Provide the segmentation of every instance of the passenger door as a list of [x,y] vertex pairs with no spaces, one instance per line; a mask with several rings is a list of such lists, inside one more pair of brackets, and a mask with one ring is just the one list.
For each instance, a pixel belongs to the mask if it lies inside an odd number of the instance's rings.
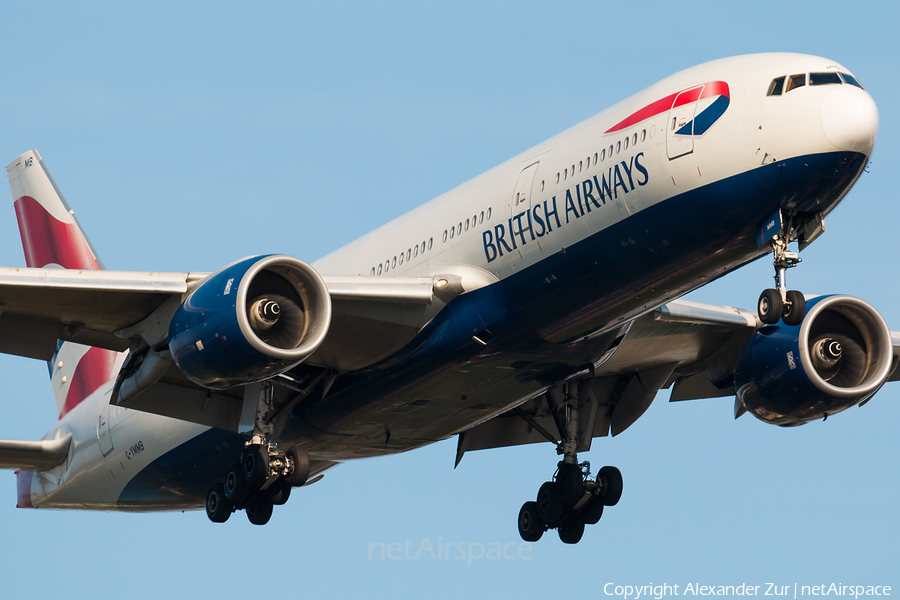
[[669,114],[666,129],[666,139],[667,155],[670,160],[692,153],[694,148],[693,131],[694,120],[698,100],[705,86],[701,85],[681,92],[676,96]]

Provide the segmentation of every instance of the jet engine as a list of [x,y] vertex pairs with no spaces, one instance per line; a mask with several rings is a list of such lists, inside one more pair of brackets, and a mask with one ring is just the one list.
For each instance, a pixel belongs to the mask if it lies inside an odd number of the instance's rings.
[[799,326],[772,325],[762,328],[745,347],[738,361],[734,374],[737,397],[747,410],[763,421],[783,426],[796,426],[815,419],[825,418],[870,398],[887,380],[892,370],[893,350],[891,335],[886,322],[872,306],[860,299],[843,295],[809,298],[805,318]]
[[184,374],[197,384],[209,388],[225,388],[266,379],[292,368],[310,356],[320,345],[328,332],[332,311],[330,294],[320,275],[306,263],[283,254],[242,259],[209,276],[194,290],[177,310],[169,323],[169,349],[175,362]]

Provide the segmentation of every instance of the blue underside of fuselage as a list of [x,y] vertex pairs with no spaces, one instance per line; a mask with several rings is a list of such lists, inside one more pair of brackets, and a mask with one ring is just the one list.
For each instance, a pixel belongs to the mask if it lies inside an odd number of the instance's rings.
[[[605,350],[590,342],[570,343],[592,332],[679,296],[766,253],[756,246],[756,229],[779,208],[800,212],[829,212],[857,178],[867,162],[864,155],[847,151],[793,158],[760,167],[669,198],[548,257],[491,286],[461,296],[448,305],[397,355],[368,370],[337,379],[326,400],[296,408],[285,429],[286,440],[310,430],[343,436],[342,427],[378,403],[393,401],[412,385],[441,375],[465,361],[469,364],[501,356],[523,378],[532,377],[536,386],[545,386],[588,363]],[[119,498],[124,507],[153,504],[174,508],[202,505],[209,485],[219,480],[240,451],[241,436],[212,429],[161,456],[131,480]],[[448,422],[447,430],[430,441],[435,441],[458,429],[458,422]],[[472,335],[479,335],[488,345],[473,342]],[[439,413],[426,418],[440,420]]]

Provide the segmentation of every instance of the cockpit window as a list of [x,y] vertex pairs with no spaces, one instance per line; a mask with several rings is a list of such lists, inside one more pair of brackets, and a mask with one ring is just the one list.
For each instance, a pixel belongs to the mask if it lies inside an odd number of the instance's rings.
[[783,77],[776,78],[772,81],[767,92],[767,96],[779,96],[782,94],[785,78],[785,76],[781,76]]
[[797,74],[789,77],[788,84],[786,92],[790,92],[794,89],[804,86],[806,81],[806,74]]
[[862,85],[858,81],[856,78],[849,74],[845,73],[840,73],[840,75],[846,83],[861,88],[859,89],[864,89]]
[[836,84],[840,85],[842,82],[840,77],[837,72],[827,72],[823,73],[810,73],[810,85],[813,86]]

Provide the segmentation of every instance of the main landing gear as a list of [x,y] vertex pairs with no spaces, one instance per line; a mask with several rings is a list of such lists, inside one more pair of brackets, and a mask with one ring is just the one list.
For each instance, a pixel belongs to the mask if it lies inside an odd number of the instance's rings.
[[256,525],[265,525],[271,517],[274,506],[286,504],[292,488],[304,485],[308,478],[310,464],[308,454],[304,449],[292,445],[285,453],[278,453],[273,445],[265,443],[248,443],[238,463],[232,465],[226,473],[224,481],[215,483],[208,492],[206,502],[206,514],[212,522],[223,523],[237,510],[245,509],[249,521]]
[[575,544],[581,540],[586,525],[596,524],[601,518],[605,506],[615,506],[622,495],[623,482],[621,474],[617,468],[609,466],[601,468],[594,480],[590,476],[590,466],[588,462],[578,463],[576,450],[579,446],[579,411],[580,403],[576,395],[570,393],[569,383],[562,386],[566,397],[562,407],[557,406],[552,394],[548,394],[548,401],[559,431],[566,437],[558,443],[544,431],[539,430],[557,444],[557,453],[564,455],[552,480],[544,483],[539,490],[535,501],[526,502],[519,511],[518,527],[521,538],[528,542],[537,542],[546,530],[556,528],[561,541],[568,544]]
[[212,522],[224,523],[234,511],[244,509],[251,524],[264,525],[270,520],[275,505],[287,503],[292,487],[299,487],[307,483],[311,464],[307,451],[297,446],[292,446],[285,452],[279,452],[275,444],[269,441],[274,429],[271,419],[266,419],[274,410],[274,392],[271,384],[264,382],[259,389],[257,415],[251,438],[246,444],[239,461],[228,469],[223,482],[215,483],[207,492],[206,507],[207,515]]
[[774,251],[774,261],[776,289],[767,289],[763,291],[758,300],[758,312],[760,320],[765,324],[775,324],[781,319],[786,325],[793,326],[801,324],[805,315],[806,309],[805,298],[801,292],[794,290],[787,290],[786,281],[786,270],[795,266],[801,262],[800,254],[788,250],[788,240],[782,233],[774,236],[770,242]]

